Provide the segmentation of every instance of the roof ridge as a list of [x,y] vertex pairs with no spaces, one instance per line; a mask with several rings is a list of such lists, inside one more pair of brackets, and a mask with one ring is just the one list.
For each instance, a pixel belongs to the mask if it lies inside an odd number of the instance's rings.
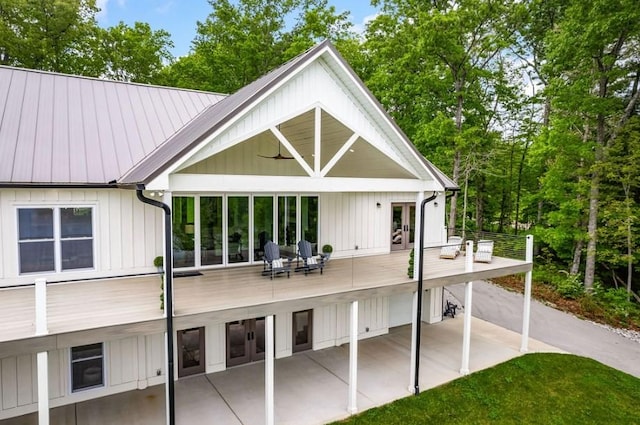
[[30,73],[36,73],[55,76],[63,77],[71,79],[82,79],[108,83],[120,84],[150,88],[155,88],[178,91],[198,93],[228,97],[229,93],[222,93],[200,90],[152,84],[114,80],[103,78],[80,75],[71,74],[52,71],[41,70],[4,65],[0,65],[0,70],[5,69]]

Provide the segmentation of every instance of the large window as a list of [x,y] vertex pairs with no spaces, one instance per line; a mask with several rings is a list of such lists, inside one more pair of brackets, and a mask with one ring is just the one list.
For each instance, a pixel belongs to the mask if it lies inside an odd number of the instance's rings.
[[89,269],[94,267],[92,208],[88,207],[73,208],[69,207],[53,207],[49,208],[18,208],[19,263],[20,273],[49,272],[62,271],[78,269]]
[[192,195],[174,197],[172,203],[174,268],[187,268],[257,262],[262,261],[265,243],[270,240],[280,245],[281,255],[295,257],[297,250],[297,242],[303,239],[309,241],[316,252],[318,243],[318,196],[284,195],[232,195],[224,196]]
[[104,386],[104,366],[103,343],[97,343],[95,344],[86,345],[71,348],[71,386],[72,392],[80,391],[86,389]]

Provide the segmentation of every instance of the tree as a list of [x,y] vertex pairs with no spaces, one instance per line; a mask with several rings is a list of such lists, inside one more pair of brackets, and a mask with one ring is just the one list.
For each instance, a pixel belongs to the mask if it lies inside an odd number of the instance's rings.
[[140,82],[153,82],[165,65],[173,58],[169,50],[173,45],[169,33],[163,30],[153,31],[147,23],[135,22],[133,28],[121,22],[117,25],[100,31],[100,43],[98,49],[98,53],[100,57],[100,63],[104,64],[104,70],[101,76],[114,80]]
[[629,117],[635,112],[638,95],[637,85],[632,84],[637,77],[640,67],[638,63],[637,44],[640,33],[640,12],[635,2],[628,0],[598,0],[587,2],[576,0],[571,3],[558,26],[548,37],[548,57],[551,70],[550,74],[555,76],[551,83],[556,107],[564,113],[580,116],[583,121],[582,127],[586,140],[591,146],[593,154],[587,157],[589,187],[588,202],[587,241],[585,272],[585,288],[592,288],[595,279],[598,225],[598,215],[600,203],[600,188],[602,176],[602,165],[606,160],[605,153],[607,147],[624,126]]
[[[227,0],[208,0],[213,10],[204,22],[198,22],[196,38],[192,42],[192,51],[165,71],[163,77],[165,84],[227,93],[231,93],[257,79],[308,48],[321,39],[328,38],[336,41],[354,36],[349,30],[351,25],[347,20],[348,11],[337,15],[335,7],[327,5],[327,0],[241,0],[234,2]],[[289,30],[288,21],[297,15],[294,25]]]
[[0,62],[6,65],[57,72],[138,82],[151,82],[171,56],[168,49],[172,46],[169,34],[165,31],[153,31],[148,24],[136,23],[131,27],[121,23],[114,27],[105,29],[98,27],[94,16],[99,10],[94,0],[0,0]]
[[0,52],[4,57],[2,63],[13,66],[50,71],[87,75],[96,75],[98,67],[91,53],[96,43],[97,27],[95,16],[98,10],[94,0],[41,1],[37,0],[0,0]]
[[[509,83],[503,78],[507,64],[503,54],[514,36],[515,2],[495,2],[487,0],[472,0],[417,2],[409,0],[374,1],[383,4],[383,14],[368,26],[366,45],[377,62],[377,69],[368,81],[383,102],[421,150],[442,167],[451,170],[454,182],[458,183],[463,169],[462,161],[479,145],[478,136],[490,142],[497,117],[506,105],[503,101],[508,91],[504,89]],[[435,140],[427,134],[433,129],[430,122],[439,116],[445,116],[453,121],[453,134],[447,134],[445,140]],[[448,226],[455,227],[457,212],[457,195],[453,195]],[[483,198],[476,198],[476,210],[481,213]],[[436,145],[428,145],[432,140]],[[478,218],[482,222],[482,214]]]

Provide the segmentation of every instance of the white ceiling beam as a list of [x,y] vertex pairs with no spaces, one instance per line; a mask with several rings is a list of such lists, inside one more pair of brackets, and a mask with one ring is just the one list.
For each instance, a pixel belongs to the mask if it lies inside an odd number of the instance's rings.
[[335,165],[353,145],[359,136],[357,133],[353,133],[351,137],[347,141],[333,157],[322,170],[320,174],[321,177],[324,177]]
[[313,176],[314,172],[304,160],[303,158],[291,144],[283,134],[275,127],[271,127],[270,130],[276,137],[285,147],[309,176]]
[[315,123],[314,146],[314,176],[321,176],[321,137],[322,123],[321,116],[322,116],[320,107],[316,106],[315,111]]

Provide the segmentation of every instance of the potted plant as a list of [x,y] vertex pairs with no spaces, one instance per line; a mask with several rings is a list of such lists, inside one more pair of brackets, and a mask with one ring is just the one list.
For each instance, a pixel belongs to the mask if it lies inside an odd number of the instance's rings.
[[153,259],[153,264],[157,269],[160,274],[161,279],[160,290],[161,288],[160,298],[160,306],[161,310],[164,310],[164,279],[163,256],[158,256]]
[[329,244],[326,244],[322,246],[322,255],[325,261],[328,261],[333,251],[333,247]]
[[160,274],[161,273],[163,272],[163,256],[158,256],[153,259],[153,264],[157,269]]

